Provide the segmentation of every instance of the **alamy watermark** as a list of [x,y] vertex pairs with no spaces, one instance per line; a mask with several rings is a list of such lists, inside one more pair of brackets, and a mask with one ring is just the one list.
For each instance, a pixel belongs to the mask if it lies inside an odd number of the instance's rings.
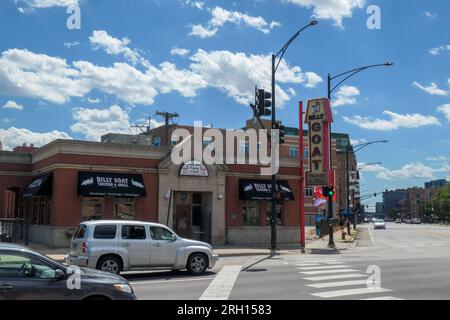
[[260,174],[266,176],[276,174],[279,169],[279,129],[255,129],[223,130],[211,128],[204,128],[201,122],[196,121],[194,124],[194,132],[193,134],[186,129],[180,128],[173,131],[171,139],[175,144],[171,154],[171,159],[174,164],[180,165],[191,160],[202,162],[207,165],[222,164],[242,164],[257,165],[261,166]]
[[73,5],[69,6],[68,6],[66,10],[66,13],[70,15],[69,16],[66,21],[66,25],[69,30],[75,30],[73,29],[80,30],[81,28],[81,11],[80,7],[76,4]]

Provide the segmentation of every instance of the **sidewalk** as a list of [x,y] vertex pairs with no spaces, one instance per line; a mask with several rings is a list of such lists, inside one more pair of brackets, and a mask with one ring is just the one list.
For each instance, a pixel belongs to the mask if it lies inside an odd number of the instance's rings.
[[[346,239],[342,241],[340,231],[334,233],[334,239],[336,248],[328,248],[328,236],[318,240],[317,237],[312,235],[311,230],[307,236],[306,248],[303,251],[300,245],[280,245],[275,254],[335,254],[342,250],[347,250],[355,245],[355,240],[358,234],[358,230],[352,232],[352,236],[347,236]],[[229,257],[250,256],[269,255],[272,253],[269,248],[260,246],[259,247],[227,246],[214,246],[214,253],[219,255],[219,257]],[[34,243],[30,243],[29,247],[44,254],[57,261],[64,262],[65,255],[69,252],[69,248],[53,249],[41,244]]]

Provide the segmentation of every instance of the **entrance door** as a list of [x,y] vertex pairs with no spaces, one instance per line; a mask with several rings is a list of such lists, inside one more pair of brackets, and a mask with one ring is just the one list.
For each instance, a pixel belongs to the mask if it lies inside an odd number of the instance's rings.
[[191,205],[176,205],[175,208],[175,213],[176,221],[175,226],[176,233],[180,236],[184,238],[191,238]]

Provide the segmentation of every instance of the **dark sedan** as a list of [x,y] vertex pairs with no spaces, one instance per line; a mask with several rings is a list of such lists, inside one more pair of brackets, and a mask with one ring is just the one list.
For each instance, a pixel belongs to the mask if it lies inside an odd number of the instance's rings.
[[117,275],[96,270],[63,265],[47,257],[25,247],[17,245],[0,243],[0,300],[123,300],[132,300],[136,299],[132,289],[127,280]]

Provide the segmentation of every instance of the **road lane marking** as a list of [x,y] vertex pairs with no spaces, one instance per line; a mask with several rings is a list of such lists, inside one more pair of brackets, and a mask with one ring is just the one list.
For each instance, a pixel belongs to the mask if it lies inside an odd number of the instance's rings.
[[329,270],[311,271],[305,271],[299,272],[299,273],[307,275],[314,275],[336,273],[356,272],[359,270],[353,269],[332,269],[334,270]]
[[299,267],[296,269],[301,270],[324,270],[331,269],[346,268],[350,268],[350,266],[346,265],[337,265],[333,266],[323,266],[305,267]]
[[172,280],[156,281],[147,280],[149,281],[144,281],[128,282],[132,285],[139,285],[152,284],[171,283],[184,282],[197,281],[201,281],[212,280],[215,278],[213,277],[206,277],[202,278],[188,279]]
[[232,265],[228,266],[224,266],[221,270],[211,282],[208,287],[203,293],[199,300],[228,300],[229,296],[241,270],[242,266],[238,265]]
[[360,299],[363,300],[405,300],[403,299],[390,296],[385,296],[383,297],[372,298],[364,299]]
[[374,245],[375,244],[375,240],[372,234],[370,227],[368,229],[367,227],[371,240]]
[[444,244],[432,244],[432,246],[444,246]]
[[308,284],[307,286],[315,288],[320,288],[339,287],[352,286],[354,285],[367,284],[367,279],[365,280],[360,280],[344,281],[332,282],[313,284]]
[[344,279],[357,278],[368,277],[368,275],[366,274],[361,274],[356,273],[352,274],[338,275],[325,276],[321,276],[313,277],[303,278],[304,280],[313,281],[320,281],[331,280]]
[[375,294],[383,292],[389,292],[393,290],[381,288],[360,288],[356,289],[338,290],[315,293],[311,295],[323,298],[331,298],[347,296],[353,295],[370,294]]

